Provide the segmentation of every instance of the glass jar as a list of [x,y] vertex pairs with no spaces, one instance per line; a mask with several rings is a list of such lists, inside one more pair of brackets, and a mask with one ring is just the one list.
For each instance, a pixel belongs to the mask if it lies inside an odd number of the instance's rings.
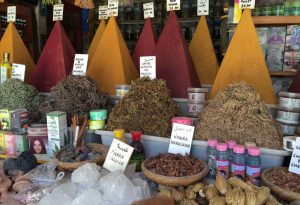
[[186,18],[190,17],[190,4],[188,0],[183,0],[181,4],[182,4],[181,12],[181,16],[182,18]]
[[138,3],[134,3],[134,19],[136,20],[140,20],[141,18],[141,12],[142,14],[141,10],[142,12],[141,5],[143,4]]
[[125,7],[125,14],[126,12],[125,19],[128,20],[133,20],[134,12],[133,13],[134,9],[133,6],[129,6],[131,5]]

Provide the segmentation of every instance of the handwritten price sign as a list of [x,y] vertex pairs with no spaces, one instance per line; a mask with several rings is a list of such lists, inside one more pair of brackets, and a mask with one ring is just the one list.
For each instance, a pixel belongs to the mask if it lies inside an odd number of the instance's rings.
[[205,15],[209,15],[209,0],[198,0],[197,3],[197,15],[200,16]]
[[254,9],[255,7],[255,0],[240,0],[239,3],[239,8],[242,9]]
[[182,9],[180,7],[180,0],[167,0],[167,11],[178,10]]

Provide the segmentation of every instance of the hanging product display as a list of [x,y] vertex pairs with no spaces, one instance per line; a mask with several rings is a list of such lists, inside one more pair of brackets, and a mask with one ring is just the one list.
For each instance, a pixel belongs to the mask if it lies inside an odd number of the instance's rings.
[[88,52],[89,58],[89,62],[91,61],[94,55],[98,45],[106,27],[106,24],[104,19],[102,20],[101,20],[100,24],[92,41],[89,48]]
[[56,20],[56,22],[49,37],[38,61],[37,66],[32,76],[31,82],[39,91],[44,92],[49,92],[52,87],[56,85],[62,80],[66,78],[72,71],[74,58],[75,54],[75,51],[64,30],[60,22]]
[[272,84],[270,77],[259,42],[251,16],[250,12],[249,10],[245,10],[232,39],[222,63],[213,86],[210,97],[213,98],[222,90],[228,85],[235,82],[244,81],[254,87],[256,91],[260,94],[262,100],[269,104],[276,104],[276,97],[273,89]]
[[138,76],[138,74],[131,57],[125,42],[122,36],[116,21],[115,17],[110,17],[109,22],[95,51],[94,57],[89,64],[87,75],[97,82],[103,89],[111,95],[115,95],[115,85],[120,84],[130,84],[132,80],[136,79]]
[[201,16],[201,17],[189,47],[190,52],[198,75],[199,81],[203,84],[213,84],[217,74],[219,66],[218,67],[218,62],[215,53],[214,48],[210,35],[208,27],[205,16]]
[[282,136],[279,125],[273,118],[267,107],[261,99],[259,94],[250,86],[244,83],[237,83],[228,86],[215,97],[205,108],[201,114],[197,124],[194,139],[203,140],[207,140],[213,138],[217,138],[220,142],[225,142],[228,140],[234,140],[239,144],[243,144],[246,142],[255,142],[257,146],[276,149],[282,149]]
[[106,93],[102,93],[99,89],[97,85],[92,80],[87,77],[79,76],[69,76],[68,78],[62,81],[57,85],[51,89],[51,93],[41,105],[39,109],[41,113],[45,114],[52,111],[57,111],[57,110],[61,111],[66,112],[69,118],[74,114],[88,113],[88,111],[102,108],[106,108],[107,104],[107,99],[108,97]]
[[171,11],[168,18],[163,30],[158,40],[157,46],[155,52],[157,60],[157,77],[166,80],[168,88],[170,88],[172,93],[172,97],[181,98],[187,98],[187,87],[198,87],[200,86],[192,59],[190,54],[177,18],[175,11]]
[[19,64],[23,64],[26,66],[25,75],[25,82],[29,83],[31,78],[32,73],[35,67],[35,64],[26,47],[17,30],[15,26],[14,25],[11,21],[5,31],[0,43],[0,62],[2,62],[3,61],[2,56],[4,52],[6,52],[10,53],[10,62]]
[[107,130],[112,130],[120,128],[124,128],[125,132],[129,132],[137,130],[141,132],[146,135],[151,135],[165,137],[169,137],[171,132],[171,119],[176,116],[179,112],[179,108],[176,103],[172,100],[170,96],[170,92],[166,85],[165,81],[156,79],[152,80],[148,78],[140,78],[140,79],[133,81],[131,88],[127,94],[113,109],[109,117],[107,126],[106,127]]
[[139,72],[140,68],[140,57],[143,56],[153,56],[155,50],[156,44],[156,40],[152,24],[150,18],[147,18],[144,25],[143,29],[139,38],[136,44],[136,46],[132,57],[136,67]]

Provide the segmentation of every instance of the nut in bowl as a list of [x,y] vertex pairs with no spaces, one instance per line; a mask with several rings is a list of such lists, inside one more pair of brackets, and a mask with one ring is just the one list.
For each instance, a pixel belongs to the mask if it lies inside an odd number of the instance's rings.
[[208,172],[208,168],[207,164],[203,161],[189,156],[184,156],[177,154],[178,155],[167,153],[169,154],[160,154],[154,157],[145,160],[142,164],[142,170],[147,178],[157,183],[162,185],[174,187],[179,186],[187,186],[196,182],[200,180],[206,176]]

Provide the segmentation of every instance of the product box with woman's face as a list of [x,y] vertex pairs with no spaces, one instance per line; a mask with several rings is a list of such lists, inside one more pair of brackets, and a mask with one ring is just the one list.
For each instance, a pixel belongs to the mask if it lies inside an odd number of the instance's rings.
[[30,126],[28,129],[28,135],[29,149],[31,153],[36,155],[41,154],[47,154],[47,150],[46,148],[48,143],[47,126],[43,124],[37,124]]

